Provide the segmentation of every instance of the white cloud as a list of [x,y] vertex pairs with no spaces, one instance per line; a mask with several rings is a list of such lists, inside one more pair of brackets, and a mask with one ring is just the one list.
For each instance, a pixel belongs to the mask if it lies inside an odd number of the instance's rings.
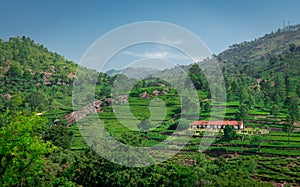
[[206,58],[198,56],[190,57],[189,57],[181,53],[177,52],[164,51],[150,52],[139,52],[125,51],[123,54],[141,58],[147,58],[159,59],[163,59],[171,61],[176,61],[176,64],[185,64],[190,63],[203,61]]
[[133,56],[143,58],[149,58],[160,59],[173,60],[177,60],[188,61],[189,59],[188,57],[183,54],[174,52],[166,51],[149,52],[145,52],[137,53],[129,51],[125,51],[124,54]]
[[183,41],[182,40],[174,39],[176,40],[169,39],[164,35],[161,34],[158,36],[160,40],[164,43],[166,43],[174,45],[178,45],[183,43]]
[[194,62],[200,62],[204,60],[205,59],[207,59],[205,57],[193,56],[195,57],[191,57]]

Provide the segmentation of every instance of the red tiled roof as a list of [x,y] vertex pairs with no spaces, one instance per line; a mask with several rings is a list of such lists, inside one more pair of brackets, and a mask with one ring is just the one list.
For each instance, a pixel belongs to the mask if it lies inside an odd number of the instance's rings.
[[192,125],[201,125],[205,126],[210,125],[227,125],[234,126],[238,126],[243,124],[242,121],[195,121],[190,124]]

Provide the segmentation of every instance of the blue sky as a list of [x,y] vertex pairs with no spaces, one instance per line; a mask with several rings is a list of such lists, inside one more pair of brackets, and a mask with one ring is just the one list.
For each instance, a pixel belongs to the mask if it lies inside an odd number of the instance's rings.
[[84,53],[92,43],[102,35],[119,26],[139,21],[163,21],[173,23],[189,29],[204,41],[213,53],[219,53],[225,49],[230,45],[255,38],[276,30],[283,26],[283,20],[290,21],[291,25],[300,23],[300,16],[299,12],[300,0],[221,0],[217,1],[211,0],[189,0],[191,1],[177,0],[122,0],[117,1],[115,0],[84,1],[74,0],[32,0],[22,1],[10,0],[8,1],[0,1],[0,38],[7,39],[11,36],[24,35],[29,36],[37,42],[43,44],[51,50],[63,55],[68,59],[78,62]]

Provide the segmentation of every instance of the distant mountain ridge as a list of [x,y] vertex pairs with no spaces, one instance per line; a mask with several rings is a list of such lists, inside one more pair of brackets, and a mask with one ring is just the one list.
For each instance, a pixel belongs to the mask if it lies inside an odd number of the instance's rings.
[[159,71],[159,70],[154,68],[140,67],[127,67],[127,68],[120,70],[114,70],[114,69],[104,72],[107,74],[111,76],[113,76],[119,74],[123,74],[127,76],[129,78],[145,78]]

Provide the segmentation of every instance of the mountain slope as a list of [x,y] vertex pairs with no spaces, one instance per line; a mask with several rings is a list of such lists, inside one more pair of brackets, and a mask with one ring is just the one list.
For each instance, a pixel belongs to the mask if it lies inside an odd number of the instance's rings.
[[226,50],[222,52],[217,56],[220,61],[228,63],[241,63],[257,61],[264,61],[265,59],[269,59],[273,56],[288,54],[290,48],[290,44],[300,45],[300,25],[296,25],[294,26],[290,26],[283,29],[278,29],[278,31],[267,34],[261,37],[249,42],[244,42],[239,44],[235,44],[231,46]]
[[98,73],[94,70],[89,69],[82,67],[75,63],[66,59],[62,56],[56,53],[50,51],[42,45],[36,43],[28,37],[22,36],[24,37],[11,37],[9,40],[5,41],[0,40],[0,112],[3,113],[9,110],[12,111],[21,111],[25,113],[37,112],[46,115],[52,122],[73,111],[72,102],[73,81],[76,76],[75,73],[81,74],[80,81],[82,82],[93,79],[94,74],[98,76],[98,80],[96,83],[96,99],[102,98],[110,94],[110,86],[112,77],[108,76],[103,73]]
[[27,37],[23,36],[24,37],[11,37],[9,40],[5,41],[0,40],[0,88],[1,110],[6,110],[6,108],[18,110],[25,108],[29,110],[46,111],[53,109],[67,106],[71,107],[71,94],[72,82],[77,65],[73,62],[67,60],[56,53],[51,52],[42,45],[34,43],[34,41]]

